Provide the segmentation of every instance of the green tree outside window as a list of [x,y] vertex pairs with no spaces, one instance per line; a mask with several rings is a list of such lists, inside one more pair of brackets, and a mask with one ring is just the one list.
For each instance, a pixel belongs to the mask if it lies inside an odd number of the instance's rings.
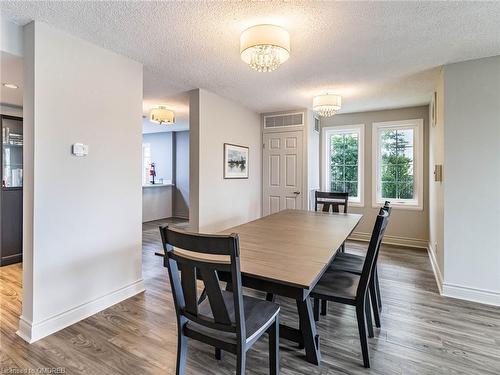
[[348,192],[350,197],[358,197],[358,160],[359,138],[358,133],[339,133],[330,136],[330,191],[335,192]]
[[414,199],[414,168],[413,141],[414,133],[413,129],[400,129],[396,130],[382,130],[379,134],[380,138],[380,161],[381,163],[380,178],[381,197],[388,199]]

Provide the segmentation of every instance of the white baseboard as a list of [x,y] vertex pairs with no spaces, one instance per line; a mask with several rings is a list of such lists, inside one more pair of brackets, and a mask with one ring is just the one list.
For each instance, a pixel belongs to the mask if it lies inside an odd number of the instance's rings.
[[428,245],[427,249],[430,261],[432,268],[436,281],[438,289],[440,294],[443,295],[443,282],[444,282],[442,274],[437,261],[435,252],[430,243],[428,243]]
[[439,291],[442,296],[475,302],[495,306],[500,306],[500,292],[475,288],[468,287],[460,285],[448,283],[445,282],[437,261],[435,252],[430,243],[428,245],[428,251],[429,257]]
[[26,319],[22,316],[20,317],[18,335],[28,343],[32,343],[65,328],[120,302],[144,291],[144,281],[141,279],[120,289],[66,311],[44,320],[40,322],[34,323]]
[[500,292],[469,287],[448,283],[444,282],[443,285],[443,291],[442,295],[449,297],[495,306],[500,306]]
[[[428,242],[427,240],[411,238],[396,236],[384,235],[383,242],[384,244],[400,246],[427,249]],[[349,238],[351,240],[361,241],[365,242],[369,242],[371,237],[371,233],[357,232],[353,232]]]

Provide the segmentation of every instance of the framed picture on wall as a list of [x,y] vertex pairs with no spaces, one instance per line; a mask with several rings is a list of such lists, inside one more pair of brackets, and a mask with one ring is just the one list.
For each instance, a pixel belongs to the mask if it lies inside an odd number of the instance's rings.
[[237,145],[226,143],[224,143],[224,179],[248,179],[249,159],[249,148],[244,146]]

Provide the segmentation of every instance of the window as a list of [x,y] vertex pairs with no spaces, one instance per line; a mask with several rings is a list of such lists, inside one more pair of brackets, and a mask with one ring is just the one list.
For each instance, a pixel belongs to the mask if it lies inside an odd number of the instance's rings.
[[423,119],[374,123],[373,132],[373,183],[373,205],[378,206],[389,200],[395,206],[406,207],[416,209],[422,209],[423,197]]
[[144,143],[142,146],[142,156],[143,160],[142,167],[142,181],[143,185],[145,185],[149,184],[150,178],[149,173],[151,162],[151,148],[149,143]]
[[324,145],[325,165],[326,169],[325,174],[324,188],[326,191],[339,192],[349,192],[349,202],[362,207],[363,203],[363,160],[364,138],[364,124],[360,125],[340,126],[324,128]]

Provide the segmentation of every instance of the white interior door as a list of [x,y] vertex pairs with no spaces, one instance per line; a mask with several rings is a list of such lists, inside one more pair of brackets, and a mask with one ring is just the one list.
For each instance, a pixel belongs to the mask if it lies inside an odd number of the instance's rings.
[[265,133],[263,137],[263,214],[268,215],[286,209],[303,209],[304,195],[302,191],[303,165],[303,152],[302,131],[293,131],[295,132]]

